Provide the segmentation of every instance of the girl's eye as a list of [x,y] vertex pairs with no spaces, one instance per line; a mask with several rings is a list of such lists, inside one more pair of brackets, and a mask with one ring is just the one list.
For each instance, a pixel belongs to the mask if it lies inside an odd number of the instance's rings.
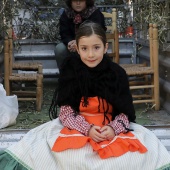
[[87,48],[86,47],[82,47],[82,49],[84,52]]
[[99,46],[95,46],[95,48],[96,50],[100,48]]

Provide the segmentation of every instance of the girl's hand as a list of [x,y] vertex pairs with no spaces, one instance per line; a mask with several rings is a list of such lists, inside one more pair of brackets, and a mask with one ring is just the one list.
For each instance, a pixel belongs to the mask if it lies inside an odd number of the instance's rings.
[[116,136],[115,133],[114,129],[112,127],[108,126],[103,126],[100,130],[102,135],[106,136],[105,137],[105,139],[110,140],[111,140]]
[[100,142],[105,140],[105,136],[102,134],[101,133],[100,129],[102,128],[99,126],[95,126],[95,125],[91,127],[89,131],[89,135],[88,136],[92,138],[95,142]]
[[68,50],[71,52],[75,52],[76,50],[76,40],[73,40],[69,42],[68,45]]

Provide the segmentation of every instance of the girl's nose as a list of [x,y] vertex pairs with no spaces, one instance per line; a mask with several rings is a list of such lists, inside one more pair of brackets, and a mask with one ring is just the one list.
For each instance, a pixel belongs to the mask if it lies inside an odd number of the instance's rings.
[[93,50],[89,50],[89,56],[88,54],[89,58],[93,58],[94,57],[93,52]]
[[80,0],[75,1],[78,3],[76,4],[80,4]]

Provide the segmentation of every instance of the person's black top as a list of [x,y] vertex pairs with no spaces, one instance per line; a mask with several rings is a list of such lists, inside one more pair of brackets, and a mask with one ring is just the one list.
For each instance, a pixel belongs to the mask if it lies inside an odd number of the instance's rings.
[[[60,19],[60,23],[59,21],[60,27],[60,32],[61,40],[66,46],[71,40],[75,40],[75,28],[76,26],[74,22],[73,23],[74,18],[72,17],[68,17],[67,13],[68,12],[64,11],[61,16]],[[82,17],[82,21],[81,23],[85,21],[86,20],[87,20],[98,23],[99,24],[103,27],[104,30],[106,30],[104,17],[102,13],[101,13],[99,9],[96,8],[94,12],[89,16],[85,18]],[[79,27],[79,24],[78,25]]]
[[105,54],[103,59],[99,65],[94,68],[90,68],[85,65],[81,60],[79,56],[75,57],[68,57],[64,62],[61,68],[60,73],[58,84],[58,93],[57,102],[58,106],[62,106],[67,105],[71,106],[75,111],[78,115],[79,109],[80,101],[83,96],[84,98],[84,105],[88,104],[88,97],[92,97],[97,96],[104,99],[113,106],[113,112],[112,114],[113,120],[117,114],[123,113],[128,116],[129,121],[134,122],[136,117],[131,94],[129,89],[129,85],[128,78],[124,69],[117,64],[112,62]]

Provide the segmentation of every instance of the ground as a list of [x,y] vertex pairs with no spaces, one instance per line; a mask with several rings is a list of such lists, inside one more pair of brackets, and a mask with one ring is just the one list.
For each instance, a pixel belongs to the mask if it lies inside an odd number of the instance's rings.
[[[31,129],[39,125],[48,121],[50,121],[49,114],[49,110],[52,99],[56,84],[55,82],[51,83],[44,83],[44,88],[43,103],[41,112],[39,112],[35,111],[35,103],[33,102],[19,102],[19,113],[15,125],[5,128],[8,129]],[[137,117],[136,122],[142,125],[170,125],[170,114],[166,112],[166,111],[162,109],[159,111],[155,111],[154,108],[151,107],[151,105],[143,104],[137,104],[139,105],[135,105],[135,108]]]

